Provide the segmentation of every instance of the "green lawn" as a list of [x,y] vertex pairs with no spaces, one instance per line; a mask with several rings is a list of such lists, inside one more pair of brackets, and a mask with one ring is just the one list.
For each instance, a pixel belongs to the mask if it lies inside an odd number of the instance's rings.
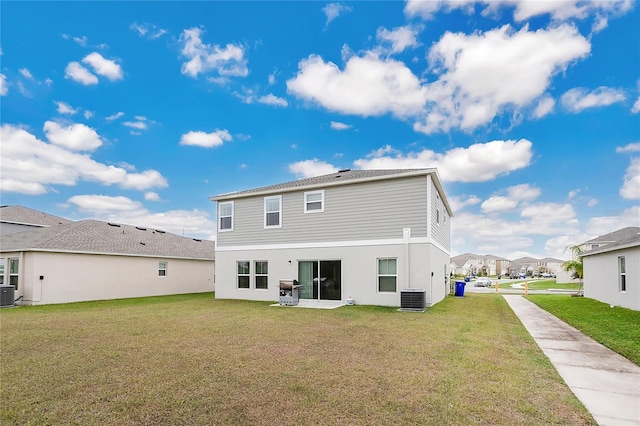
[[462,298],[449,297],[424,313],[399,312],[393,308],[351,306],[330,310],[271,307],[261,302],[216,300],[212,293],[206,294],[70,304],[53,306],[8,308],[0,311],[2,407],[0,421],[2,425],[76,424],[81,425],[188,425],[231,424],[298,425],[303,424],[398,425],[415,424],[456,425],[482,424],[499,425],[588,425],[595,424],[501,297],[471,293]]
[[607,304],[589,298],[579,297],[572,297],[568,295],[530,295],[526,297],[542,308],[566,322],[592,338],[629,359],[640,366],[640,311],[635,311],[619,307],[612,308]]

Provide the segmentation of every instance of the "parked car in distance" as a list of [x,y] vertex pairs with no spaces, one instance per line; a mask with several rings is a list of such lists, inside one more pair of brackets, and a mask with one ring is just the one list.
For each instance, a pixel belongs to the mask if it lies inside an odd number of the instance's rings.
[[488,277],[478,277],[475,282],[474,285],[476,287],[486,287],[490,286],[491,283]]
[[543,273],[542,276],[544,278],[551,278],[551,274],[549,273]]

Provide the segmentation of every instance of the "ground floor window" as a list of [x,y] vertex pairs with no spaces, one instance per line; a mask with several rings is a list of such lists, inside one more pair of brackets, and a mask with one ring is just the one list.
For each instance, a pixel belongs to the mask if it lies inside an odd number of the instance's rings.
[[397,259],[393,258],[382,258],[378,260],[378,292],[397,292]]
[[3,259],[0,259],[0,285],[3,285],[4,283],[5,265],[5,259],[1,258]]
[[158,275],[161,276],[166,276],[167,272],[167,262],[165,262],[161,261],[160,263],[159,261],[158,271]]
[[9,285],[13,285],[14,286],[16,291],[18,289],[19,267],[19,259],[15,258],[11,259],[9,259]]
[[250,261],[237,261],[237,285],[239,289],[250,289]]
[[255,261],[255,289],[268,289],[268,261]]
[[625,256],[620,256],[622,257],[618,257],[619,275],[619,287],[621,292],[625,292],[626,290],[626,269]]

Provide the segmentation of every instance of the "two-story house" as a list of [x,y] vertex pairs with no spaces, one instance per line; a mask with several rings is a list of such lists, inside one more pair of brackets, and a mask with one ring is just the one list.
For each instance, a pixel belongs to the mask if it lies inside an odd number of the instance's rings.
[[401,289],[412,288],[425,290],[426,305],[430,306],[443,299],[449,290],[448,282],[450,255],[450,220],[452,212],[436,169],[412,169],[408,170],[342,170],[337,173],[211,197],[217,204],[216,273],[216,298],[278,301],[280,279],[295,279],[300,283],[300,299],[331,300],[345,300],[350,297],[360,304],[399,306]]

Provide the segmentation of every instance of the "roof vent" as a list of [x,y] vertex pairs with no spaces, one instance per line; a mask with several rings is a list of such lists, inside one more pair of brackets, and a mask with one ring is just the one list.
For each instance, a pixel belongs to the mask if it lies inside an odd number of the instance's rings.
[[120,227],[120,225],[115,223],[111,223],[109,222],[107,223],[109,226],[116,227]]
[[338,171],[338,173],[342,173],[351,171],[351,169],[349,168],[345,168],[347,169],[342,169]]
[[136,226],[135,228],[142,231],[146,231],[147,229],[148,228],[140,227]]
[[166,232],[161,230],[156,229],[155,232],[162,234],[163,234]]
[[147,244],[143,242],[140,242],[140,245],[144,245],[143,246]]
[[203,240],[194,238],[192,239],[197,242],[201,242]]

